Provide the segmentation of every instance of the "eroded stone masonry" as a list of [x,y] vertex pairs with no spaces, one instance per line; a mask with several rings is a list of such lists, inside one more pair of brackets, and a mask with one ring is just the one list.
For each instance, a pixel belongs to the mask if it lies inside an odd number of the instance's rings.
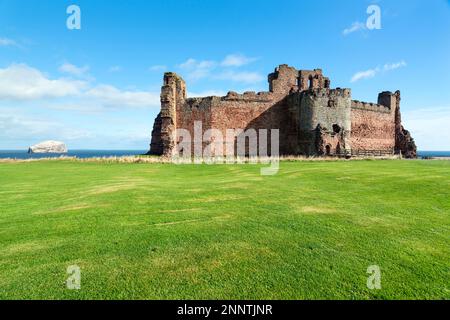
[[400,104],[400,91],[379,93],[378,103],[369,103],[352,100],[350,89],[330,89],[330,79],[324,76],[321,69],[309,70],[298,70],[287,65],[280,65],[269,77],[269,92],[246,92],[242,94],[230,92],[224,97],[213,96],[198,98],[187,98],[185,81],[175,73],[165,73],[161,96],[161,111],[155,121],[153,130],[150,154],[158,155],[173,156],[180,138],[176,133],[176,129],[187,129],[194,137],[194,122],[202,121],[202,130],[215,129],[220,131],[225,138],[227,129],[280,129],[280,155],[331,156],[335,155],[350,156],[375,156],[400,154],[407,158],[416,158],[416,146],[409,132],[403,128],[401,121]]

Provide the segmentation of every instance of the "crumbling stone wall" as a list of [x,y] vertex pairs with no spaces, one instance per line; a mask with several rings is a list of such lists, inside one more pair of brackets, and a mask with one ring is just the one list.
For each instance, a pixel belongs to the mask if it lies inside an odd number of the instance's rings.
[[162,155],[164,152],[164,148],[161,137],[162,121],[161,114],[160,112],[155,120],[153,129],[152,134],[152,136],[150,148],[149,155]]
[[403,128],[401,121],[400,103],[401,99],[400,91],[392,92],[387,91],[379,94],[378,100],[378,104],[352,101],[352,142],[353,152],[364,151],[379,151],[383,154],[400,154],[407,158],[417,158],[417,147],[409,132]]
[[[156,146],[160,145],[162,150],[162,155],[167,156],[172,156],[174,153],[177,137],[176,137],[177,121],[177,111],[178,107],[184,104],[186,97],[186,88],[184,80],[175,73],[166,73],[164,77],[164,84],[161,93],[161,112],[158,116],[160,123],[161,132],[154,132],[152,139],[152,143]],[[159,127],[159,123],[155,123],[155,127]],[[150,153],[158,154],[158,153],[150,151]]]
[[352,101],[351,105],[352,109],[352,123],[351,142],[353,153],[375,151],[384,154],[394,154],[395,142],[395,125],[394,118],[395,110],[391,110],[391,106],[379,104],[356,101]]
[[307,90],[310,89],[318,88],[323,89],[321,88],[329,89],[330,87],[330,82],[329,78],[323,76],[322,71],[321,69],[316,69],[312,71],[304,70],[300,70],[299,73],[299,86],[301,91]]
[[[210,129],[214,129],[221,133],[224,139],[224,154],[226,142],[236,142],[237,136],[229,136],[227,130],[232,129],[254,130],[265,129],[280,129],[280,153],[286,155],[349,155],[363,151],[368,154],[382,151],[383,155],[399,152],[408,157],[414,157],[416,150],[415,144],[409,133],[401,126],[400,103],[400,93],[383,92],[379,96],[378,103],[367,103],[351,100],[351,89],[330,89],[330,80],[322,74],[322,69],[308,70],[298,70],[287,65],[280,65],[273,73],[269,74],[269,92],[246,92],[242,94],[230,92],[224,97],[187,98],[185,81],[174,73],[165,73],[161,96],[161,112],[155,121],[150,153],[169,156],[174,154],[176,145],[181,139],[176,133],[176,129],[186,129],[194,138],[194,122],[201,122],[203,134]],[[208,142],[204,142],[203,149],[207,146]],[[190,152],[194,152],[192,144]]]
[[417,147],[414,140],[411,135],[409,131],[404,128],[402,124],[400,106],[401,98],[400,91],[397,91],[394,96],[395,98],[394,102],[396,107],[395,112],[395,152],[402,155],[407,158],[417,158]]

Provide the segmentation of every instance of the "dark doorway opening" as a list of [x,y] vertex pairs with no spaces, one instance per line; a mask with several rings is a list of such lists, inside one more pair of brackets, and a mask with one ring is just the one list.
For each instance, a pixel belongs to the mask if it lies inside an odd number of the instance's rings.
[[335,124],[333,126],[333,131],[336,135],[337,134],[341,132],[341,127],[339,125]]
[[331,155],[331,146],[329,145],[327,145],[325,149],[326,149],[326,154],[327,156]]

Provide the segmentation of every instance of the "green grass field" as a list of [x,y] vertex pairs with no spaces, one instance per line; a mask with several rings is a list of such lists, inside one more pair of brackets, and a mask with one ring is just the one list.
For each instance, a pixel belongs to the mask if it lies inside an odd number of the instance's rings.
[[[0,163],[0,299],[318,299],[450,299],[450,161],[394,161],[282,162],[278,176],[261,176],[258,165],[209,165],[127,164],[85,163],[70,161],[43,161],[26,163]],[[67,268],[70,264],[81,267],[81,291],[66,289]],[[378,265],[382,272],[382,290],[369,290],[366,285],[369,265]]]

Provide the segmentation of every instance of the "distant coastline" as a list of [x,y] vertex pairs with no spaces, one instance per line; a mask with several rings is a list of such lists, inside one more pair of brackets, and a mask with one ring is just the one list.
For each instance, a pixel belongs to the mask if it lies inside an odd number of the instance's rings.
[[140,155],[144,154],[148,152],[148,150],[69,150],[69,152],[64,154],[28,154],[28,152],[24,150],[0,150],[0,159],[21,159],[19,160],[28,159],[57,158],[62,156],[67,157],[76,157],[82,159],[102,157],[120,157]]
[[434,158],[450,158],[450,151],[418,151],[418,157],[421,158],[429,158],[427,157]]
[[[76,157],[82,159],[94,158],[103,157],[119,157],[132,156],[146,154],[149,150],[83,150],[71,150],[66,154],[29,154],[24,150],[0,150],[0,159],[32,159],[51,158],[55,158],[63,156],[70,157]],[[419,151],[418,154],[419,159],[422,158],[450,158],[450,151]]]

